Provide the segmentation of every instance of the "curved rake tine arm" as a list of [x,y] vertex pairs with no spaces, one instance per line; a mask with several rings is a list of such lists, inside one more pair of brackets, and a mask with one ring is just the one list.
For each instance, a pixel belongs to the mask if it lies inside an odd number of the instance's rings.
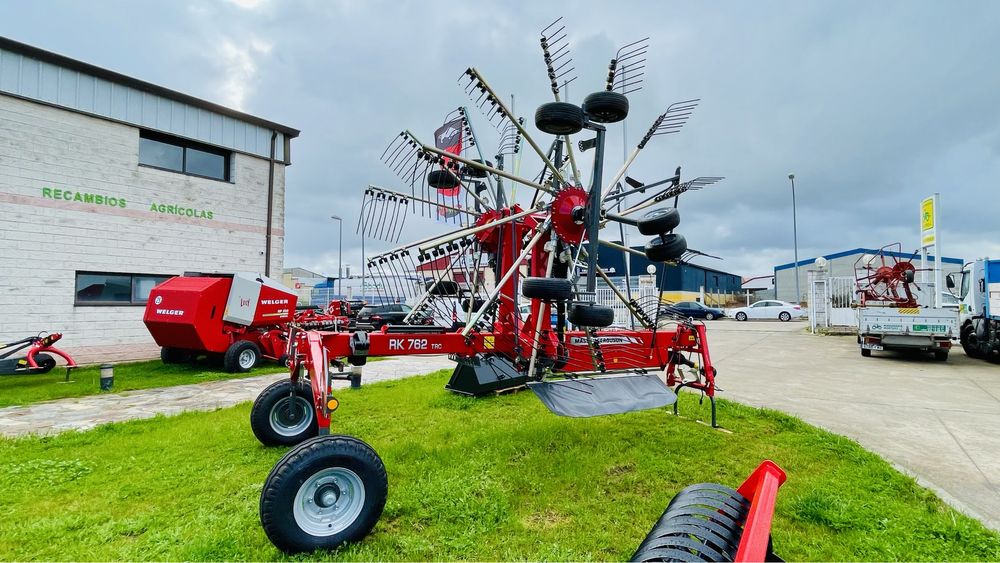
[[[525,129],[518,121],[500,98],[496,94],[485,80],[474,67],[470,67],[466,72],[474,81],[478,81],[480,85],[496,104],[499,112],[504,114],[518,130],[524,139],[532,148],[561,183],[565,184],[565,180],[559,171],[552,162],[547,159],[542,151],[534,140]],[[513,178],[510,178],[515,181],[519,181]]]
[[420,297],[412,307],[410,312],[404,318],[402,323],[407,324],[418,311],[432,296],[431,290],[437,286],[444,278],[444,276],[453,270],[457,262],[461,261],[464,253],[460,250],[452,259],[446,268],[439,271],[438,275],[436,275],[430,285],[430,289],[425,289]]
[[[421,143],[417,141],[418,145],[426,152],[451,159],[477,169],[492,173],[523,185],[542,191],[549,193],[553,193],[552,189],[547,186],[521,178],[505,171],[479,163],[458,155]],[[551,162],[546,159],[547,166],[551,166]]]
[[617,173],[602,191],[601,202],[602,206],[607,197],[625,174],[643,147],[638,145],[632,152]]
[[[467,108],[463,106],[459,108],[459,109],[464,119],[464,125],[469,128],[469,132],[480,159],[485,163],[486,162],[486,158],[482,151],[482,149],[471,122],[467,117]],[[488,173],[486,179],[486,180],[491,192],[495,191],[492,178]]]
[[431,200],[402,193],[398,191],[371,184],[369,184],[367,188],[389,194],[393,194],[402,199],[407,200],[414,200],[450,210],[478,217],[481,214],[472,211],[435,202]]
[[540,227],[532,238],[501,279],[495,285],[484,305],[480,309],[473,318],[472,323],[466,326],[461,333],[464,336],[468,336],[480,319],[498,298],[503,288],[513,275],[518,272],[522,263],[538,243],[542,237],[549,229],[551,224],[548,218]]

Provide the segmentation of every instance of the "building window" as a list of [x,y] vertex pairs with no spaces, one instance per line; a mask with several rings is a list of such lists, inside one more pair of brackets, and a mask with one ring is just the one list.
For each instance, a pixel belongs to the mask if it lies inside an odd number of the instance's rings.
[[158,284],[170,278],[171,276],[140,274],[106,273],[92,272],[77,272],[75,287],[75,305],[80,306],[124,305],[143,305],[147,302],[150,291]]
[[139,164],[145,166],[223,181],[230,181],[230,170],[231,152],[173,136],[142,130],[140,134],[139,147]]

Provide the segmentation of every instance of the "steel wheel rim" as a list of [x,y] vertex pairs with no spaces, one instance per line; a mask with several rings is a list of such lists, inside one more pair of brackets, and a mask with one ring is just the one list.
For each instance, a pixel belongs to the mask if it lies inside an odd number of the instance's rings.
[[779,315],[779,319],[783,321],[787,321],[790,320],[791,316],[788,312],[783,312]]
[[241,368],[246,369],[251,369],[256,362],[256,356],[255,352],[251,349],[245,349],[239,354],[238,358],[238,362]]
[[322,537],[334,535],[343,531],[356,521],[362,510],[365,499],[365,487],[360,477],[350,469],[339,467],[320,470],[305,480],[296,493],[293,503],[293,517],[299,528],[310,535]]
[[288,437],[299,435],[309,427],[313,419],[313,412],[312,407],[308,401],[300,396],[285,397],[275,403],[270,412],[270,423],[273,430],[279,435]]

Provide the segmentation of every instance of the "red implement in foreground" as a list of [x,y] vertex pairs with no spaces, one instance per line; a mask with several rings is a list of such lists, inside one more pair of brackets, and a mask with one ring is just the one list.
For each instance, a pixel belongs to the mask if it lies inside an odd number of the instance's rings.
[[[40,334],[7,344],[0,344],[0,375],[9,375],[27,373],[47,373],[57,366],[56,360],[49,354],[57,355],[66,361],[67,372],[78,366],[69,354],[52,345],[63,337],[61,333],[52,333],[44,336]],[[26,348],[28,349],[24,357],[10,357],[15,353]]]

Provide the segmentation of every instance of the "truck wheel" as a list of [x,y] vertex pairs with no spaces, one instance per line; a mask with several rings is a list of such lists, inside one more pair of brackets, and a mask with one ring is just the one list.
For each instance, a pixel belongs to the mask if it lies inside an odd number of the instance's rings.
[[223,363],[224,370],[230,373],[245,373],[249,371],[258,364],[261,354],[259,347],[254,342],[243,340],[239,340],[230,345],[226,351],[224,356]]
[[161,361],[165,364],[177,364],[186,362],[191,359],[191,353],[188,351],[183,349],[170,347],[161,347]]
[[968,357],[976,359],[981,359],[983,355],[980,349],[973,344],[970,339],[975,330],[975,326],[971,324],[968,324],[960,330],[960,341],[964,351]]
[[265,481],[259,505],[260,517],[265,533],[274,545],[286,553],[293,553],[337,548],[347,543],[361,540],[369,533],[383,512],[388,490],[387,474],[380,458],[368,444],[350,436],[320,436],[303,443],[288,452],[275,466]]
[[309,438],[316,436],[318,432],[318,426],[313,405],[313,394],[308,380],[300,380],[294,384],[287,378],[266,387],[254,401],[250,415],[251,429],[259,441],[266,446],[289,446],[298,444]]
[[934,350],[933,354],[935,361],[946,361],[949,354],[949,350],[944,349],[942,350]]
[[864,357],[870,357],[871,355],[871,350],[862,348],[861,351],[861,356]]

